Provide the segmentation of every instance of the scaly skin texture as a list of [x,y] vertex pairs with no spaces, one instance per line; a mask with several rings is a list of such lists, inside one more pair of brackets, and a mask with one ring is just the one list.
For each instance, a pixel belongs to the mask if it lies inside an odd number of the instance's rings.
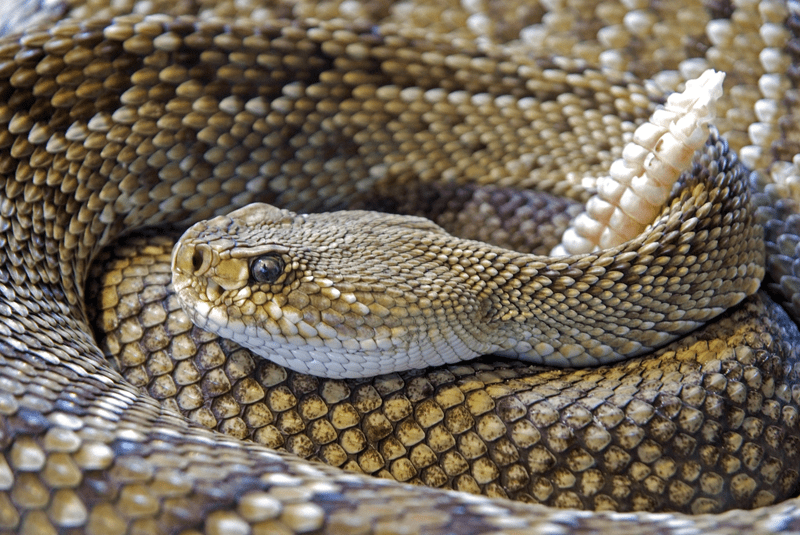
[[[711,148],[696,162],[695,175],[684,180],[675,199],[648,230],[626,244],[595,254],[553,258],[528,255],[474,241],[460,240],[425,219],[352,211],[302,216],[264,204],[253,204],[225,216],[193,225],[177,243],[173,259],[173,283],[182,305],[196,325],[242,344],[258,354],[297,371],[330,378],[363,377],[453,363],[491,353],[549,365],[576,367],[604,364],[647,353],[698,327],[757,290],[763,277],[763,231],[751,217],[746,170],[711,139]],[[258,261],[277,263],[270,280],[257,279],[256,266]],[[716,171],[709,175],[699,172],[713,163]]]
[[[213,7],[223,19],[212,20],[203,4],[151,2],[139,6],[90,2],[71,11],[75,19],[3,41],[0,51],[0,147],[2,262],[0,269],[0,412],[3,416],[0,523],[10,533],[243,533],[308,532],[539,533],[595,531],[774,532],[798,529],[800,505],[795,499],[753,511],[697,517],[565,511],[394,484],[350,474],[200,429],[126,381],[105,362],[85,320],[83,285],[88,261],[110,239],[135,227],[162,223],[187,224],[259,199],[295,210],[333,209],[370,196],[376,168],[393,182],[454,180],[537,187],[586,199],[592,182],[620,153],[624,136],[647,117],[666,90],[708,66],[727,71],[729,88],[717,126],[758,175],[767,197],[762,214],[791,213],[791,202],[768,202],[791,194],[798,180],[792,159],[798,150],[791,89],[795,75],[792,7],[780,2],[676,6],[664,3],[627,13],[622,5],[606,2],[579,6],[507,4],[497,5],[277,4],[261,9],[224,3]],[[762,357],[780,359],[773,380],[757,380],[772,367],[727,377],[725,365],[710,371],[722,375],[730,402],[764,414],[760,402],[773,395],[789,408],[769,413],[796,429],[792,397],[794,326],[773,305],[750,303],[774,335],[743,340]],[[775,282],[790,293],[794,285],[787,222],[768,225],[768,251],[777,252],[788,277]],[[464,100],[455,110],[437,105],[436,91],[457,92]],[[141,15],[148,11],[199,14],[201,19]],[[109,21],[105,17],[136,7],[141,13]],[[732,352],[746,366],[762,361]]]
[[[743,309],[649,357],[634,359],[609,367],[572,370],[549,370],[491,359],[419,372],[392,374],[370,380],[336,381],[295,373],[192,326],[171,288],[167,288],[173,242],[162,235],[126,238],[118,257],[94,265],[89,300],[98,311],[95,323],[101,346],[130,382],[204,426],[346,469],[409,482],[571,508],[627,510],[676,510],[696,513],[765,505],[792,493],[797,480],[795,403],[784,397],[796,379],[780,370],[795,361],[795,351],[782,334],[757,317],[765,303],[749,299]],[[764,427],[764,413],[772,423]]]

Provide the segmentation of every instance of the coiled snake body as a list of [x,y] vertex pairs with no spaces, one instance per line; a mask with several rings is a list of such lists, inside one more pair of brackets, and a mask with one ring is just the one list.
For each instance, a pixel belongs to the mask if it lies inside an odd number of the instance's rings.
[[[795,498],[769,505],[795,491],[797,482],[796,327],[766,295],[758,294],[702,332],[639,364],[652,371],[636,394],[622,393],[588,372],[582,377],[599,384],[590,400],[571,403],[568,395],[515,394],[519,382],[502,368],[456,381],[460,368],[387,380],[417,385],[427,382],[429,399],[443,404],[446,379],[469,395],[477,379],[496,386],[490,395],[462,396],[475,417],[475,434],[490,435],[498,418],[508,423],[508,436],[490,438],[490,443],[524,443],[547,465],[546,445],[565,444],[567,462],[602,479],[577,452],[595,446],[605,454],[639,434],[627,425],[639,419],[652,435],[632,441],[634,455],[615,478],[635,481],[630,509],[653,506],[699,512],[737,506],[762,508],[701,516],[568,511],[390,483],[341,471],[203,430],[125,381],[105,361],[88,327],[83,296],[88,263],[104,244],[135,227],[163,224],[186,225],[258,199],[302,210],[332,209],[361,202],[382,182],[487,181],[585,197],[581,185],[620,155],[622,142],[666,91],[696,69],[697,50],[733,78],[732,98],[722,103],[720,129],[756,173],[729,184],[728,146],[714,137],[685,181],[706,180],[722,205],[732,192],[748,202],[743,183],[753,184],[759,220],[765,224],[770,273],[792,309],[794,236],[795,127],[791,120],[795,15],[793,3],[690,6],[674,19],[647,5],[631,12],[606,1],[589,8],[508,6],[490,18],[477,6],[388,6],[346,2],[335,6],[277,5],[227,19],[134,14],[108,20],[91,4],[76,7],[71,19],[3,41],[0,50],[0,144],[2,260],[0,271],[0,441],[0,528],[19,533],[306,533],[483,532],[553,533],[624,529],[692,532],[793,530],[800,510]],[[546,403],[567,407],[540,443],[527,423],[545,414]],[[757,223],[744,214],[742,222],[719,217],[747,242]],[[647,36],[665,37],[678,20],[687,27],[678,43],[653,44]],[[615,500],[600,483],[593,504],[555,503],[601,507]],[[527,463],[508,462],[536,481],[537,459],[529,455]],[[592,422],[610,423],[604,443]],[[758,30],[745,32],[754,15],[765,21]],[[142,11],[168,12],[156,3],[137,6]],[[327,382],[319,391],[357,387]],[[376,379],[374,392],[395,392]],[[217,13],[230,17],[233,7],[222,3]],[[512,40],[525,22],[527,40]],[[664,450],[687,456],[677,465]],[[542,47],[539,58],[530,54],[530,42]],[[357,21],[332,20],[331,10]],[[724,53],[729,49],[741,54],[737,63]],[[723,485],[719,472],[737,473]],[[635,48],[647,61],[629,58]]]

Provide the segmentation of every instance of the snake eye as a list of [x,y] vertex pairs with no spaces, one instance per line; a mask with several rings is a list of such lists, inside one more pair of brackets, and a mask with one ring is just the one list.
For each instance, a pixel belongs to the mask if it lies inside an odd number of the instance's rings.
[[251,276],[256,282],[270,284],[275,283],[282,274],[285,264],[284,260],[280,256],[272,255],[263,255],[255,259],[250,266],[250,272]]

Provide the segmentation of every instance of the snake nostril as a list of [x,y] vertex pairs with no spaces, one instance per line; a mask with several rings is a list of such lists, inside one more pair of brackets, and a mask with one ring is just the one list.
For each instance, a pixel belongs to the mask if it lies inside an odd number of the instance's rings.
[[185,275],[201,276],[211,267],[212,259],[212,254],[209,248],[205,245],[179,244],[174,256],[174,262],[173,267]]
[[196,246],[192,252],[191,259],[192,272],[196,276],[203,276],[210,269],[212,262],[212,253],[210,248],[206,245],[201,245]]
[[196,249],[192,256],[192,268],[194,272],[199,271],[203,266],[203,253],[199,250]]

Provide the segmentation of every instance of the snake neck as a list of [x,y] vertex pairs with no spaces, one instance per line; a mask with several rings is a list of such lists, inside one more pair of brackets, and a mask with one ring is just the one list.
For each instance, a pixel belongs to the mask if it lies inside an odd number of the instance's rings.
[[[508,340],[521,340],[500,351],[534,361],[568,366],[594,364],[635,356],[659,347],[698,327],[756,291],[763,276],[763,230],[754,220],[747,183],[748,172],[713,129],[708,143],[695,157],[692,170],[683,175],[666,208],[646,231],[630,242],[598,253],[545,261],[532,257],[509,277],[509,269],[489,279],[484,296],[492,303],[487,309],[487,321],[497,323]],[[526,258],[514,259],[513,265],[519,266]],[[495,294],[493,288],[504,290]]]

